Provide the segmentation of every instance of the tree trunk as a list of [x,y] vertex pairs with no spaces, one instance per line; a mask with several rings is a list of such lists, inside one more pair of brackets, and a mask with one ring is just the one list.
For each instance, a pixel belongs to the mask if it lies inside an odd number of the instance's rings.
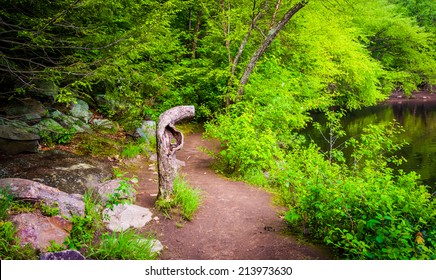
[[169,199],[173,192],[173,187],[174,179],[181,164],[181,162],[176,159],[176,152],[182,148],[184,143],[184,137],[182,133],[176,129],[174,124],[186,118],[193,117],[195,114],[195,110],[194,106],[177,106],[162,113],[159,118],[156,135],[157,139],[158,172],[159,188],[159,194],[158,196],[164,199]]
[[274,26],[270,28],[268,35],[252,56],[244,71],[239,83],[238,95],[240,96],[244,94],[244,88],[247,83],[250,76],[257,62],[278,34],[285,26],[290,19],[310,1],[306,0],[305,1],[301,1],[296,4],[290,9],[287,11],[280,21]]
[[198,40],[200,28],[201,23],[202,11],[203,10],[199,10],[197,14],[197,20],[194,31],[194,36],[192,48],[192,58],[195,59],[196,57],[196,53]]

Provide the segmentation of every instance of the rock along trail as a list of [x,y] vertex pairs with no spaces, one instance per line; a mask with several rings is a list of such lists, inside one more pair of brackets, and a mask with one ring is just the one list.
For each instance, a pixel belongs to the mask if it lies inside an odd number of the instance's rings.
[[[200,190],[202,195],[202,203],[192,221],[177,226],[175,221],[167,219],[160,215],[159,222],[154,222],[146,226],[147,230],[154,232],[166,248],[162,254],[160,259],[211,260],[238,260],[245,259],[249,260],[306,259],[330,259],[334,257],[328,250],[321,246],[308,244],[298,241],[294,236],[284,234],[286,227],[285,222],[277,215],[279,208],[273,205],[271,201],[272,197],[269,193],[241,182],[232,181],[218,175],[210,168],[212,160],[206,153],[199,151],[199,147],[215,148],[212,141],[202,139],[201,133],[186,135],[184,148],[176,154],[178,159],[185,161],[186,165],[181,171],[185,178],[191,186]],[[149,180],[146,188],[139,189],[137,204],[146,207],[151,207],[150,202],[151,185],[157,185]]]

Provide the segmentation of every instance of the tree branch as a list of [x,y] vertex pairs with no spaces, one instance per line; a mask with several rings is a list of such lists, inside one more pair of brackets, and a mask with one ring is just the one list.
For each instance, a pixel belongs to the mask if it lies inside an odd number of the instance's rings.
[[252,56],[244,71],[239,83],[238,95],[241,96],[244,94],[244,88],[247,83],[250,76],[259,59],[264,53],[278,34],[285,26],[292,17],[299,11],[306,6],[309,0],[305,0],[299,2],[286,12],[282,19],[274,26],[270,28],[269,32],[266,39],[264,40]]
[[281,0],[278,0],[276,4],[276,6],[271,20],[270,27],[274,26],[275,24],[275,22],[278,10],[279,10],[281,4]]

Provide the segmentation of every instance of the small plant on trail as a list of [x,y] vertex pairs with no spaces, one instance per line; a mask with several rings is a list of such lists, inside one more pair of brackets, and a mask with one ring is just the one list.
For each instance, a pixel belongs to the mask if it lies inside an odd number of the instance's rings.
[[175,179],[174,184],[174,191],[172,196],[169,200],[167,199],[159,198],[156,202],[156,206],[163,212],[166,217],[171,217],[171,214],[179,214],[188,221],[192,219],[194,214],[198,208],[200,201],[200,192],[197,190],[191,188],[185,180],[184,178],[178,175]]
[[129,178],[125,176],[126,173],[121,172],[117,169],[114,169],[115,177],[121,180],[119,186],[115,189],[114,193],[108,195],[109,199],[106,204],[106,208],[109,208],[113,210],[113,207],[120,204],[130,204],[134,202],[134,195],[136,192],[135,186],[138,182],[138,178]]

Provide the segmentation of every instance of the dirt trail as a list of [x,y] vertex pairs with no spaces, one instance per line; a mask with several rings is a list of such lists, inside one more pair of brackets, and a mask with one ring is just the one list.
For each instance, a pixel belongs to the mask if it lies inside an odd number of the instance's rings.
[[[333,257],[324,247],[307,244],[298,241],[295,237],[284,234],[286,227],[285,222],[277,216],[278,208],[271,203],[272,196],[264,191],[248,185],[242,182],[231,181],[216,174],[210,167],[212,160],[207,154],[198,150],[200,146],[213,148],[214,142],[202,139],[201,134],[192,134],[185,137],[185,144],[183,148],[177,155],[178,159],[185,161],[186,166],[181,169],[190,185],[201,190],[202,196],[202,203],[192,221],[185,223],[182,227],[176,225],[175,221],[159,216],[159,222],[153,221],[146,229],[155,232],[158,238],[166,248],[162,254],[161,259],[209,260],[226,259],[245,259],[249,260],[262,259],[268,260],[283,259],[329,259]],[[137,204],[147,207],[152,207],[155,199],[153,193],[157,192],[156,181],[148,177],[146,186],[139,190]],[[152,172],[148,169],[146,177]],[[146,175],[141,173],[141,177]]]

